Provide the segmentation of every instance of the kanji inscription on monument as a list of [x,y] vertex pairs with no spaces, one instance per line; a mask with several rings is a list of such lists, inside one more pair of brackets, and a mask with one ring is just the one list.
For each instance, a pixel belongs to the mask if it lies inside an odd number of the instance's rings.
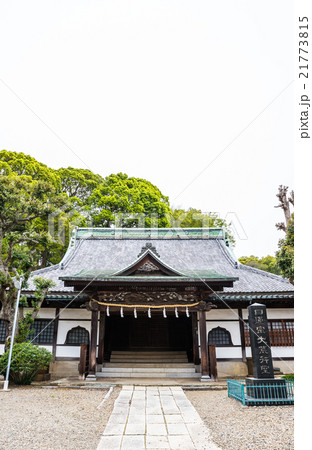
[[265,305],[254,303],[247,308],[248,310],[249,332],[253,364],[253,376],[258,379],[265,378],[274,378],[274,372],[270,344],[268,323]]

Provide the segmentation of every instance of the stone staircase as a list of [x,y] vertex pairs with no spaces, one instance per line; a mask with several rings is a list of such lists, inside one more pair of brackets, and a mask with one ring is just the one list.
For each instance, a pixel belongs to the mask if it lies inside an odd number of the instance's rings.
[[138,352],[126,351],[113,351],[111,355],[110,362],[106,362],[102,365],[97,367],[96,377],[115,378],[125,377],[130,378],[200,378],[201,374],[196,372],[194,364],[188,362],[187,355],[185,351],[160,351],[154,352],[142,351]]

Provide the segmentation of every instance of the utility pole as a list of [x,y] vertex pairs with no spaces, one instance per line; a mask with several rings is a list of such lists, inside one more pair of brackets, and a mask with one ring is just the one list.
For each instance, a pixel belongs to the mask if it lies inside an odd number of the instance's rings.
[[15,335],[16,326],[18,315],[19,302],[21,293],[22,283],[24,279],[23,277],[20,277],[20,280],[15,280],[14,283],[15,286],[18,291],[16,304],[15,309],[14,321],[13,325],[12,334],[11,338],[9,355],[7,368],[6,373],[6,378],[4,382],[3,390],[8,392],[9,377],[11,361]]

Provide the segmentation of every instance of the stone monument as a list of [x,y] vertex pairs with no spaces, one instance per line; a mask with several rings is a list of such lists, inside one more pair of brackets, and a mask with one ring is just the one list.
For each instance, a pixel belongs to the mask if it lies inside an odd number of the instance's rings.
[[285,379],[279,378],[274,378],[274,373],[271,350],[267,316],[266,311],[266,306],[258,303],[254,303],[247,308],[248,312],[249,332],[253,365],[253,377],[246,377],[246,386],[247,396],[252,398],[262,400],[257,404],[270,404],[270,401],[279,400],[287,402],[287,392]]

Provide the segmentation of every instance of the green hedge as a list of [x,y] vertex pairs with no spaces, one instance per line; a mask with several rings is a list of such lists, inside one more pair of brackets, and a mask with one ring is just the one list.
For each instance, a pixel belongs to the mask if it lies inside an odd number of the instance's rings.
[[[14,344],[11,363],[9,379],[16,384],[25,385],[29,385],[36,377],[39,371],[46,369],[49,365],[53,358],[52,353],[43,348],[37,346],[26,342],[22,343]],[[5,376],[8,362],[9,350],[0,357],[0,373]]]

